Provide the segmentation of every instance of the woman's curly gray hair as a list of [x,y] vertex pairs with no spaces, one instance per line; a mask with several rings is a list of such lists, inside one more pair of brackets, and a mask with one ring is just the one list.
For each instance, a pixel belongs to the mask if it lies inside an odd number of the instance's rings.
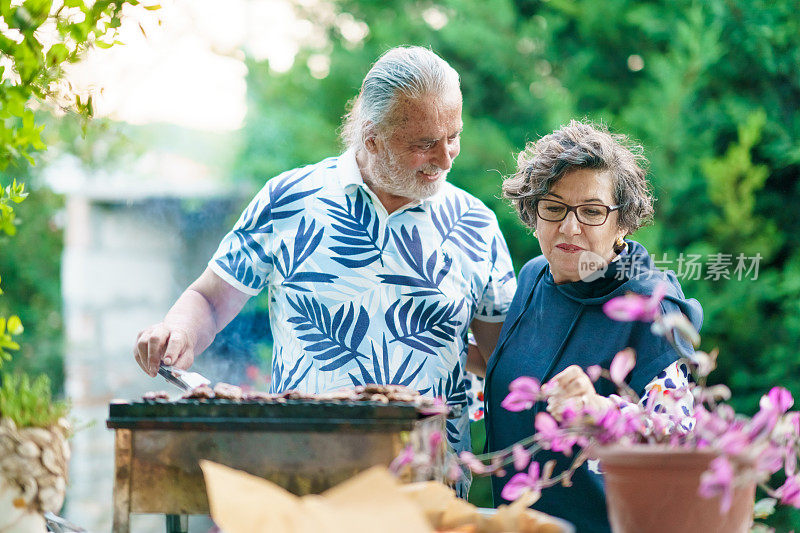
[[610,133],[605,126],[572,120],[569,124],[534,142],[529,142],[517,157],[517,172],[504,180],[502,188],[504,197],[510,200],[523,222],[535,230],[537,217],[534,208],[534,202],[547,194],[555,183],[570,171],[584,168],[610,171],[612,177],[614,201],[619,207],[617,224],[629,234],[652,221],[654,200],[650,184],[646,178],[648,162],[644,156],[642,147],[634,144],[624,135]]

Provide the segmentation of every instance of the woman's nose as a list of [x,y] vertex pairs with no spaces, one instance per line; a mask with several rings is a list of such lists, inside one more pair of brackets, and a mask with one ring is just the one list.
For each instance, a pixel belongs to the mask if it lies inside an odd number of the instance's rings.
[[562,233],[572,235],[581,233],[581,226],[578,220],[574,211],[569,211],[564,219],[561,223],[559,228]]

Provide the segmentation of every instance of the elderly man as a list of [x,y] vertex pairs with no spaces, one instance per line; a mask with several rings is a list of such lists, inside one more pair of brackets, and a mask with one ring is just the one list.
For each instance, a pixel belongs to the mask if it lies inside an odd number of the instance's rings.
[[[135,350],[136,359],[148,375],[155,376],[160,362],[187,369],[252,296],[267,288],[274,341],[272,391],[323,392],[364,383],[402,384],[466,408],[464,377],[468,350],[467,335],[471,327],[476,343],[470,352],[485,360],[492,353],[516,285],[508,252],[494,215],[480,201],[446,182],[446,176],[459,152],[462,100],[457,72],[438,56],[423,47],[398,47],[387,52],[370,69],[344,123],[345,154],[286,172],[268,181],[221,243],[203,274],[183,293],[162,322],[140,332]],[[465,408],[463,417],[448,423],[448,440],[458,452],[470,446]]]

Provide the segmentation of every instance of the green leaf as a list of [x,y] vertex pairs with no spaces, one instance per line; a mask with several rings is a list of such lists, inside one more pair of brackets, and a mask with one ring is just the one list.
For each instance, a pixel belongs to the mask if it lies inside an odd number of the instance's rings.
[[57,43],[50,47],[47,53],[47,61],[48,65],[53,66],[59,65],[66,60],[69,54],[69,50],[67,46],[63,43]]
[[15,315],[13,315],[7,319],[7,328],[8,332],[12,335],[19,335],[25,330],[19,317]]

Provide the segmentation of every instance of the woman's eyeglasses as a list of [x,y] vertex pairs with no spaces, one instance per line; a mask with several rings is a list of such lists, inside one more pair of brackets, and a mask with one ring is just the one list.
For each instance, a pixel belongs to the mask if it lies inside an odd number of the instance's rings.
[[591,226],[599,226],[604,224],[612,211],[619,209],[620,205],[610,206],[602,204],[584,204],[573,206],[555,200],[547,199],[539,199],[534,202],[535,209],[539,218],[546,221],[555,222],[559,222],[564,220],[570,211],[574,212],[577,219],[580,223]]

